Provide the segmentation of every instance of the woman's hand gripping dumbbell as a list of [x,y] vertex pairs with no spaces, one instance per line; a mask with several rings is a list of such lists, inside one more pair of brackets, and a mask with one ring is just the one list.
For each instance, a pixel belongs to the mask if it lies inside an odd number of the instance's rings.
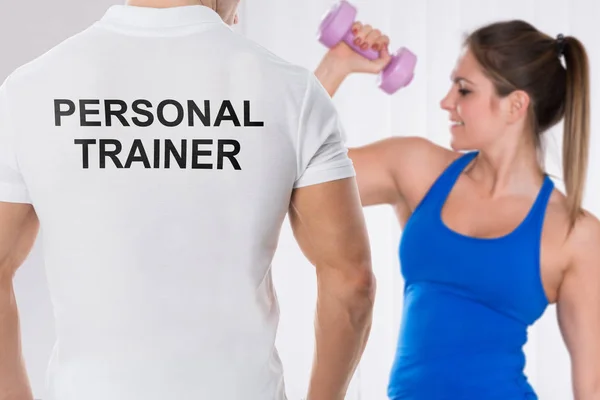
[[379,74],[379,87],[388,94],[392,94],[412,81],[416,62],[416,56],[406,48],[401,48],[395,55],[389,55],[389,37],[369,25],[365,25],[355,20],[357,12],[355,7],[343,0],[334,6],[324,18],[319,29],[319,42],[330,48],[316,72],[327,80],[331,77],[334,92],[349,73],[366,73]]

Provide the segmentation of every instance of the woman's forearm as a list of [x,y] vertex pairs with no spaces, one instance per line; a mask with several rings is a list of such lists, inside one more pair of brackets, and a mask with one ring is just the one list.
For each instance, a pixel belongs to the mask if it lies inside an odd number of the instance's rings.
[[348,75],[350,73],[341,68],[342,64],[331,57],[325,56],[315,71],[315,75],[332,98],[344,80]]

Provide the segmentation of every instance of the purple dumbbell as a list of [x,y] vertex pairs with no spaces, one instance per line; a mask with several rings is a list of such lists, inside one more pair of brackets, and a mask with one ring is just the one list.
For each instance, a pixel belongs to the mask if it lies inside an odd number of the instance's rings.
[[[336,4],[322,20],[319,30],[319,41],[326,46],[330,48],[343,41],[358,53],[371,60],[379,59],[379,54],[377,51],[370,49],[363,50],[358,46],[354,44],[355,37],[352,32],[351,28],[354,23],[357,12],[356,8],[345,0],[342,0]],[[413,53],[402,46],[392,57],[390,62],[381,73],[378,80],[380,88],[386,93],[391,94],[406,86],[412,81],[417,58]]]

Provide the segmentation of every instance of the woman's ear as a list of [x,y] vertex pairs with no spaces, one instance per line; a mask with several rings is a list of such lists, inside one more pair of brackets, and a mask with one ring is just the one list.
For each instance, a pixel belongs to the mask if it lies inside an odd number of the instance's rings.
[[510,122],[514,122],[527,117],[530,104],[530,97],[525,91],[521,90],[514,90],[508,97],[509,104],[508,117]]

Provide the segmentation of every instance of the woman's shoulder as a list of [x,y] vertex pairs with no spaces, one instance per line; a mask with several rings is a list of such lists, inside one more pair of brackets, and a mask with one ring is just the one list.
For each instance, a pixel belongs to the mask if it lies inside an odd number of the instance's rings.
[[389,155],[387,164],[389,165],[400,192],[410,208],[414,208],[433,184],[450,164],[464,154],[454,151],[437,144],[430,139],[414,136],[403,136],[385,139],[390,146],[386,146]]
[[590,211],[583,209],[580,215],[576,221],[569,238],[570,247],[574,256],[592,253],[597,254],[599,258],[597,261],[598,267],[600,267],[600,220],[593,214]]
[[569,254],[571,260],[575,260],[593,253],[598,255],[598,265],[600,268],[600,220],[593,213],[583,208],[573,224],[571,224],[570,210],[569,201],[566,195],[555,188],[553,192],[547,207],[546,220],[549,230],[554,232],[564,239],[565,247]]
[[438,144],[427,138],[415,136],[396,136],[387,139],[390,152],[394,154],[396,159],[401,158],[403,163],[409,164],[410,166],[419,169],[411,171],[414,173],[419,171],[439,173],[451,163],[464,154],[451,150]]

